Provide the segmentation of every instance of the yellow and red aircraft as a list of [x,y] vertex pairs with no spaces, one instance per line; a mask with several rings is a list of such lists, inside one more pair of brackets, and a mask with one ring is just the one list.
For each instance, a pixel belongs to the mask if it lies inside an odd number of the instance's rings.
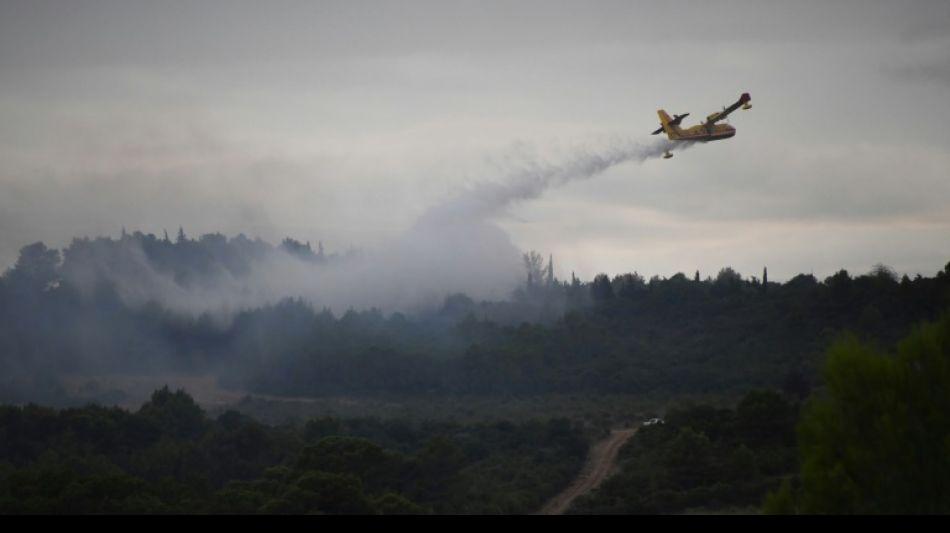
[[[743,93],[737,102],[725,108],[720,112],[716,112],[708,116],[704,123],[684,129],[679,127],[680,121],[690,114],[677,115],[671,119],[664,109],[658,110],[661,127],[651,134],[655,135],[665,131],[671,141],[685,141],[704,142],[731,138],[736,132],[735,128],[727,124],[716,124],[740,107],[744,110],[751,109],[749,93]],[[672,158],[672,152],[666,151],[663,156],[665,159]]]

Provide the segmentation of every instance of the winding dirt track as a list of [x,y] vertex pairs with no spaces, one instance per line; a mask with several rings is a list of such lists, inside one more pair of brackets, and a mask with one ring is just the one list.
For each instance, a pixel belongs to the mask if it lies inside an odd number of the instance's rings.
[[616,459],[620,448],[636,433],[637,428],[630,429],[614,429],[607,438],[599,442],[592,448],[586,464],[572,484],[561,493],[554,497],[536,514],[545,515],[556,515],[563,514],[575,499],[599,486],[614,471]]

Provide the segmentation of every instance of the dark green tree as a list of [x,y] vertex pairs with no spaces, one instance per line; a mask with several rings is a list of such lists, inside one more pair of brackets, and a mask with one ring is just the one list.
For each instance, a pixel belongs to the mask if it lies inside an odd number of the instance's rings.
[[826,394],[809,402],[798,429],[802,465],[800,490],[794,492],[788,483],[768,499],[766,512],[889,514],[944,514],[950,512],[950,313],[936,322],[919,327],[899,344],[896,355],[884,354],[850,336],[839,341],[830,349],[824,371]]
[[11,274],[11,278],[14,283],[19,283],[37,290],[45,289],[58,278],[57,270],[60,262],[60,254],[58,250],[47,248],[41,241],[21,248],[19,257]]
[[590,290],[591,297],[594,302],[605,302],[613,299],[614,294],[610,279],[606,274],[598,274],[591,283]]
[[167,385],[153,393],[151,399],[141,407],[137,416],[151,422],[165,433],[180,438],[196,438],[204,432],[208,424],[203,411],[189,394],[180,389],[173,393]]

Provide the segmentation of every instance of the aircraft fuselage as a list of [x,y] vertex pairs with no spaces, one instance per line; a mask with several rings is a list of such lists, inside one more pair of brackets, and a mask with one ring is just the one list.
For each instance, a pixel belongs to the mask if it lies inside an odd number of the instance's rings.
[[705,142],[725,139],[733,137],[736,132],[735,128],[726,124],[717,124],[712,127],[710,132],[704,125],[698,125],[687,128],[681,128],[677,133],[676,138],[670,140],[687,140],[697,142]]

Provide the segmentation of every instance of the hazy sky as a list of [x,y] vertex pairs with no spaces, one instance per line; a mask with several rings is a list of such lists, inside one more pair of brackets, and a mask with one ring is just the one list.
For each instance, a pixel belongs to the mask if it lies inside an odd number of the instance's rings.
[[670,159],[621,164],[593,179],[567,184],[511,209],[498,220],[518,247],[554,254],[558,276],[590,278],[599,271],[668,275],[681,271],[712,275],[728,264],[747,275],[760,275],[763,265],[777,281],[803,271],[823,277],[842,267],[861,274],[880,261],[903,273],[934,275],[950,258],[950,2],[687,2],[437,1],[321,2],[0,0],[0,265],[11,265],[20,246],[39,240],[62,247],[74,236],[118,233],[122,227],[156,233],[242,233],[275,241],[286,235],[323,243],[331,250],[378,247],[404,233],[422,213],[472,184],[502,179],[516,162],[545,161],[580,144],[595,150],[604,139],[622,137],[650,142],[658,107],[699,120],[749,91],[754,109],[732,115],[735,138],[692,148]]

